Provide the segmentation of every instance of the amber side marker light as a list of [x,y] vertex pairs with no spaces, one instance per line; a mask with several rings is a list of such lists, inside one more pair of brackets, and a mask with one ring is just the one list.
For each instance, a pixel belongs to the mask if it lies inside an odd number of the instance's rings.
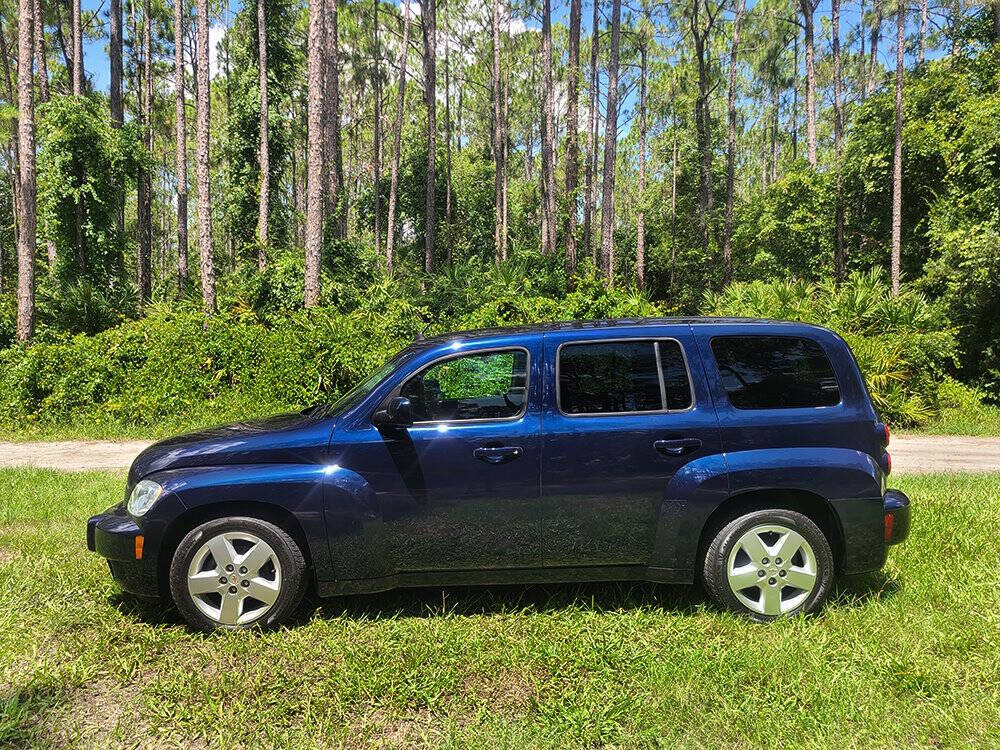
[[135,560],[141,560],[143,555],[144,535],[137,535],[135,538]]

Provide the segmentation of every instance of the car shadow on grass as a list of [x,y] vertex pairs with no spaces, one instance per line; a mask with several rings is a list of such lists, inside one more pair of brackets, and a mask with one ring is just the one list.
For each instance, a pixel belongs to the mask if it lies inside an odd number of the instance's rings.
[[869,602],[889,600],[903,590],[903,583],[896,577],[882,570],[868,573],[840,577],[835,583],[829,599],[826,607],[859,607]]
[[[490,585],[406,588],[371,594],[356,594],[327,598],[308,597],[286,625],[293,628],[317,617],[321,619],[344,618],[373,621],[410,617],[429,618],[545,613],[573,610],[602,613],[645,611],[687,616],[706,611],[717,611],[707,598],[700,586],[643,582]],[[826,608],[858,608],[869,602],[887,600],[902,590],[901,584],[883,571],[873,573],[844,577],[836,581]],[[111,596],[110,601],[125,617],[156,625],[184,625],[184,621],[175,608],[168,602],[140,598],[121,593]]]
[[547,584],[524,584],[406,588],[375,594],[349,595],[317,600],[317,614],[322,617],[348,617],[362,619],[388,619],[402,617],[480,616],[485,615],[527,613],[548,613],[564,610],[599,612],[634,611],[668,611],[680,614],[691,614],[704,605],[704,599],[696,587],[639,582]]

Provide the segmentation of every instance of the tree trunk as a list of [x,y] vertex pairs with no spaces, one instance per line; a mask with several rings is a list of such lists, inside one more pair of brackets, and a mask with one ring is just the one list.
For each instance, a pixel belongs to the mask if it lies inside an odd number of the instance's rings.
[[898,295],[900,286],[901,226],[902,196],[902,143],[901,139],[903,116],[904,34],[906,6],[904,0],[899,0],[897,14],[895,93],[895,127],[893,173],[891,271],[892,295]]
[[[7,148],[7,166],[9,179],[12,187],[13,230],[14,238],[16,245],[19,235],[21,207],[20,190],[20,169],[19,124],[16,115],[11,121],[11,136]],[[9,59],[9,51],[2,24],[0,22],[0,58],[3,64],[6,99],[13,106],[17,95],[12,76]]]
[[644,288],[645,274],[645,210],[647,115],[647,87],[648,43],[643,29],[640,45],[640,86],[639,109],[639,143],[638,166],[638,207],[636,220],[637,230],[636,265],[636,282],[639,289]]
[[845,274],[844,222],[844,208],[843,204],[841,170],[843,130],[842,93],[839,23],[840,17],[840,0],[832,0],[832,44],[834,91],[834,127],[836,184],[835,205],[835,279],[838,284],[842,282]]
[[209,33],[210,20],[208,0],[197,0],[198,25],[197,32],[197,133],[196,170],[198,193],[198,216],[200,265],[203,305],[206,314],[213,314],[216,309],[216,297],[210,187],[210,110]]
[[[42,12],[40,0],[34,0],[34,28],[33,33],[34,55],[38,84],[38,101],[43,104],[49,101],[50,96],[44,34],[44,17]],[[46,246],[49,268],[53,269],[56,263],[57,257],[56,245],[52,239],[46,239]]]
[[405,100],[406,70],[410,23],[410,0],[405,0],[403,18],[403,29],[402,42],[399,59],[399,85],[396,106],[396,117],[393,136],[393,158],[390,174],[390,188],[387,223],[386,242],[386,272],[391,273],[393,269],[393,257],[395,234],[395,225],[399,170],[401,155],[401,145]]
[[[110,0],[109,11],[109,66],[110,70],[109,103],[111,124],[112,128],[121,128],[124,123],[123,80],[123,45],[122,0]],[[121,189],[118,199],[115,216],[117,237],[121,240],[124,236],[124,191],[121,187],[116,185],[116,189]]]
[[[919,64],[923,64],[925,59],[927,26],[928,20],[928,4],[927,0],[921,0],[921,15],[919,37],[919,55],[918,60]],[[994,19],[995,23],[997,19],[995,15]],[[997,8],[996,3],[993,8]]]
[[175,104],[175,166],[177,186],[177,273],[178,297],[183,297],[188,276],[188,230],[187,225],[188,191],[187,183],[185,75],[184,58],[184,27],[183,0],[174,0],[174,46]]
[[867,81],[866,73],[865,32],[864,28],[865,18],[866,0],[860,0],[859,7],[858,33],[860,50],[858,62],[859,68],[859,74],[857,80],[860,89],[860,99],[863,101],[865,97],[863,82]]
[[[445,155],[446,159],[445,166],[446,199],[445,204],[445,238],[447,265],[452,266],[452,166],[451,159],[452,139],[450,98],[451,86],[449,55],[450,42],[445,47],[444,61],[445,69]],[[450,38],[450,28],[448,24],[448,4],[444,5],[444,17],[446,38]]]
[[[151,300],[152,284],[151,276],[152,268],[152,189],[150,169],[143,168],[139,178],[137,215],[138,225],[137,281],[139,293],[139,304],[141,308]],[[143,141],[147,150],[151,152],[153,145],[152,101],[153,91],[152,81],[151,0],[144,0],[143,11],[143,89],[141,122],[143,129]]]
[[[323,182],[324,98],[324,62],[328,65],[332,63],[324,58],[324,50],[328,55],[330,34],[326,33],[324,16],[327,15],[324,0],[317,0],[310,9],[308,25],[307,100],[307,189],[305,255],[305,307],[318,305],[321,289],[321,271],[323,236]],[[330,22],[334,23],[335,13],[330,13]],[[335,7],[337,0],[325,0]],[[333,129],[339,131],[339,123],[333,123]]]
[[38,84],[38,98],[40,103],[46,103],[50,97],[44,34],[44,19],[40,0],[34,0],[33,4],[34,18],[33,41],[34,54]]
[[542,0],[542,35],[543,95],[541,151],[541,251],[543,255],[553,254],[556,249],[555,167],[554,159],[555,141],[553,63],[551,25],[551,0]]
[[36,215],[35,135],[34,126],[33,55],[34,9],[32,0],[19,0],[18,33],[18,133],[20,161],[19,167],[20,199],[18,243],[17,339],[22,342],[29,341],[34,333],[35,311],[34,303],[35,281]]
[[592,225],[592,212],[594,196],[593,185],[597,160],[597,134],[598,76],[597,70],[599,49],[599,0],[593,0],[592,37],[590,62],[588,120],[588,148],[585,181],[583,215],[583,233],[584,253],[589,256],[594,253]]
[[804,19],[804,27],[806,74],[807,143],[807,148],[809,163],[815,169],[818,165],[816,118],[816,81],[814,59],[814,14],[816,6],[813,0],[800,0],[800,6]]
[[[317,0],[328,3],[326,12],[328,16],[323,25],[323,37],[325,41],[325,63],[322,70],[326,77],[326,106],[322,116],[322,127],[325,131],[325,167],[328,183],[326,201],[328,211],[333,220],[333,233],[336,238],[347,237],[347,208],[343,162],[343,154],[341,132],[339,35],[339,0]],[[319,60],[323,64],[323,54]]]
[[259,123],[259,152],[258,156],[260,179],[258,223],[257,231],[258,237],[258,270],[263,271],[266,266],[269,237],[270,169],[269,136],[269,111],[267,45],[267,33],[265,7],[265,0],[257,0],[257,33],[259,68],[259,98],[260,102]]
[[[121,127],[124,122],[123,94],[122,89],[123,71],[122,0],[111,0],[109,11],[109,46],[110,80],[109,100],[111,123],[113,127]],[[180,14],[175,10],[175,25]],[[174,0],[179,4],[184,0]],[[175,31],[175,40],[178,38]]]
[[877,76],[877,61],[878,48],[882,19],[882,4],[881,0],[875,0],[874,5],[874,11],[875,15],[870,34],[870,53],[869,76],[865,91],[866,95],[870,95],[874,92]]
[[84,71],[83,64],[83,54],[81,8],[81,0],[71,0],[72,6],[72,12],[71,31],[73,48],[72,69],[72,93],[80,96],[83,92]]
[[799,59],[798,30],[796,26],[794,39],[793,68],[793,74],[792,78],[793,86],[793,98],[791,130],[792,152],[792,161],[796,163],[798,156],[797,148],[798,132],[798,103],[799,81]]
[[670,96],[671,114],[672,148],[671,171],[671,199],[670,204],[671,224],[670,228],[671,236],[671,252],[668,288],[672,296],[674,290],[676,267],[676,207],[678,167],[677,165],[679,153],[677,136],[678,126],[676,108],[676,82],[674,72],[671,68],[671,92]]
[[699,224],[703,253],[708,257],[710,246],[710,215],[712,211],[714,200],[712,181],[712,149],[711,138],[709,62],[707,58],[712,26],[715,18],[705,4],[705,22],[700,19],[699,10],[702,0],[694,0],[691,21],[692,34],[695,44],[698,68],[698,95],[696,99],[696,125],[700,167],[699,210]]
[[422,17],[424,52],[424,85],[425,103],[427,110],[426,138],[427,154],[425,217],[425,234],[423,270],[428,274],[433,270],[436,227],[436,181],[435,177],[436,145],[436,7],[435,0],[422,0]]
[[776,182],[778,178],[778,157],[779,153],[778,136],[780,99],[776,88],[772,91],[773,101],[773,116],[770,131],[770,184]]
[[741,26],[746,4],[745,0],[740,0],[734,20],[732,44],[730,55],[727,106],[728,129],[725,219],[723,242],[723,285],[728,286],[732,279],[732,237],[734,218],[734,191],[736,132],[736,61],[739,49]]
[[491,126],[491,149],[494,162],[494,216],[495,222],[494,241],[495,261],[498,265],[502,260],[505,241],[502,233],[503,205],[502,147],[500,138],[501,118],[500,55],[500,24],[499,19],[500,9],[499,0],[492,0],[492,55],[491,78],[492,103]]
[[374,64],[374,121],[373,176],[374,200],[373,211],[374,247],[378,249],[380,245],[381,227],[381,188],[380,181],[381,177],[382,135],[381,113],[382,105],[380,69],[381,61],[378,10],[379,0],[373,0],[373,28],[375,57]]
[[618,113],[618,74],[620,39],[621,0],[613,0],[612,6],[610,54],[608,76],[607,111],[605,122],[605,139],[601,215],[601,254],[603,270],[611,286],[614,282],[615,258],[614,231],[614,200]]
[[509,92],[510,66],[510,15],[508,14],[507,20],[505,54],[505,62],[501,136],[502,144],[502,225],[501,234],[502,240],[501,259],[506,260],[508,255],[509,197],[509,145],[510,141]]
[[577,190],[579,165],[578,120],[578,105],[580,70],[579,60],[582,7],[582,0],[571,0],[570,5],[569,51],[567,92],[566,141],[566,157],[565,170],[567,215],[565,229],[565,235],[567,266],[567,273],[571,278],[576,272],[578,259],[577,236]]

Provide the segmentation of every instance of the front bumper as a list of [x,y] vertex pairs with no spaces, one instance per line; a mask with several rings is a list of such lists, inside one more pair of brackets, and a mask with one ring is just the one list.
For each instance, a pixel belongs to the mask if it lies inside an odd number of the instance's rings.
[[883,510],[885,543],[890,546],[903,542],[908,536],[911,524],[911,515],[910,500],[902,491],[890,489],[883,495]]
[[148,553],[143,532],[134,519],[122,510],[121,506],[115,506],[101,514],[91,517],[87,524],[87,548],[107,559],[112,575],[125,591],[141,596],[158,596],[157,570],[154,557]]

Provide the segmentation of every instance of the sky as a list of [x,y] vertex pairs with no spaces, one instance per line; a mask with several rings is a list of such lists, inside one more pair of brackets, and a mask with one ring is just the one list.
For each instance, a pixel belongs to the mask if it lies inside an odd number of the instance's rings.
[[[107,92],[109,85],[109,62],[106,49],[107,36],[98,40],[84,40],[84,60],[86,73],[96,89]],[[880,47],[880,55],[883,65],[894,66],[894,51],[895,25],[889,20],[883,29]],[[820,19],[829,20],[830,0],[822,0],[817,11],[817,55],[827,55],[829,44],[828,38],[821,38],[824,34]],[[842,38],[858,24],[860,3],[841,1],[845,3],[841,11],[841,32]],[[218,71],[217,44],[224,37],[225,24],[219,19],[210,29],[210,48],[212,76]],[[84,11],[96,11],[106,25],[107,13],[107,0],[82,0]],[[553,4],[553,23],[569,24],[569,5],[557,0]],[[585,35],[590,33],[592,8],[589,0],[583,0],[582,27]],[[243,3],[239,0],[229,0],[230,19],[241,9]],[[911,16],[906,33],[914,33],[920,20]],[[530,19],[524,24],[528,28],[537,29],[539,25],[537,19]],[[602,11],[610,12],[610,2],[602,0]],[[748,11],[754,6],[756,0],[747,0]],[[927,57],[932,58],[942,53],[929,52]],[[411,8],[418,10],[415,2],[411,2]]]

